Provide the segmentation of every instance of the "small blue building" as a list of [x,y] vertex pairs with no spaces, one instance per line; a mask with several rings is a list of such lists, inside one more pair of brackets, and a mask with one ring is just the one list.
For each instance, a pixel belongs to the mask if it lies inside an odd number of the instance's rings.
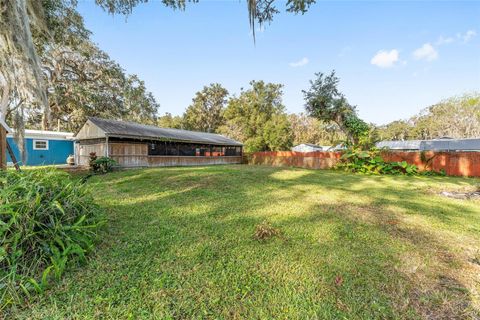
[[[43,165],[66,164],[67,157],[74,154],[74,146],[73,133],[52,131],[30,130],[25,130],[25,141],[26,159],[25,163],[22,162],[22,158],[12,133],[7,134],[7,141],[12,148],[14,154],[17,161],[20,165],[25,165],[32,166]],[[7,163],[11,166],[13,162],[7,151]]]

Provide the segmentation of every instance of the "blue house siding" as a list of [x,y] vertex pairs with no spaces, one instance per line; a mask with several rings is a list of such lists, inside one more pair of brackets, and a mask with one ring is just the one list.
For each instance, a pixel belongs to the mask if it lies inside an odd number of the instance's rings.
[[[74,153],[74,142],[70,140],[56,140],[35,138],[37,139],[29,138],[25,138],[26,150],[26,163],[23,162],[17,145],[12,137],[7,137],[8,142],[12,148],[15,156],[19,164],[33,166],[42,165],[65,164],[68,156]],[[33,140],[48,140],[49,147],[48,150],[33,150]],[[12,162],[11,156],[7,153],[7,162]]]

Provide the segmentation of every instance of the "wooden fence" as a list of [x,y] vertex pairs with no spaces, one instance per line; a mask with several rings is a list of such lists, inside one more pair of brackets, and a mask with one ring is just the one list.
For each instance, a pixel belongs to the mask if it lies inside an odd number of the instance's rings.
[[[425,152],[397,152],[390,151],[382,153],[384,160],[389,162],[398,161],[404,161],[418,166],[420,170],[432,170],[439,171],[443,169],[449,176],[461,176],[480,177],[480,152],[435,152],[431,151]],[[257,152],[247,155],[247,162],[250,164],[259,164],[275,166],[280,166],[299,167],[317,169],[326,169],[333,168],[338,162],[341,156],[341,152],[309,152],[305,153],[286,151],[280,151],[276,152]]]

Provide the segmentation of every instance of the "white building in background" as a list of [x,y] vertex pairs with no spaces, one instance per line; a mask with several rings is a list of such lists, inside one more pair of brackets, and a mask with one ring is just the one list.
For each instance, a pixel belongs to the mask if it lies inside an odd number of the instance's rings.
[[417,140],[395,141],[382,141],[377,143],[376,146],[379,148],[384,148],[392,150],[407,151],[480,151],[480,138],[465,139],[461,139],[441,138],[443,139],[423,140]]
[[306,144],[301,144],[296,146],[292,148],[292,151],[297,152],[306,152],[323,151],[327,151],[332,146],[321,146],[313,144],[305,143]]

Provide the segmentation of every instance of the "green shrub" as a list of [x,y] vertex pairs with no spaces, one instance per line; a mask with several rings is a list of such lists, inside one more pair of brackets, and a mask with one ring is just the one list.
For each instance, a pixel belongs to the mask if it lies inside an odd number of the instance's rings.
[[94,172],[95,173],[107,173],[112,171],[114,166],[118,163],[113,159],[105,156],[98,158],[95,152],[91,152],[93,153],[90,153],[90,158],[89,162],[90,170]]
[[107,173],[112,171],[114,166],[117,164],[116,161],[111,158],[107,157],[101,157],[97,159],[96,158],[95,163],[97,167],[97,172],[100,173]]
[[10,306],[18,304],[35,292],[43,292],[50,281],[60,277],[69,263],[85,261],[85,254],[92,250],[99,227],[103,221],[100,209],[95,203],[87,187],[79,181],[73,181],[68,174],[51,169],[19,172],[11,171],[0,171],[0,310]]
[[91,152],[89,155],[89,166],[91,171],[96,172],[99,170],[99,167],[96,161],[98,157],[97,158],[96,152]]
[[419,173],[417,165],[408,164],[406,161],[398,162],[385,162],[381,155],[381,150],[374,148],[367,150],[363,150],[359,148],[349,148],[342,154],[340,163],[337,166],[338,169],[342,169],[351,172],[369,174],[409,175],[445,175],[445,172],[425,171]]

